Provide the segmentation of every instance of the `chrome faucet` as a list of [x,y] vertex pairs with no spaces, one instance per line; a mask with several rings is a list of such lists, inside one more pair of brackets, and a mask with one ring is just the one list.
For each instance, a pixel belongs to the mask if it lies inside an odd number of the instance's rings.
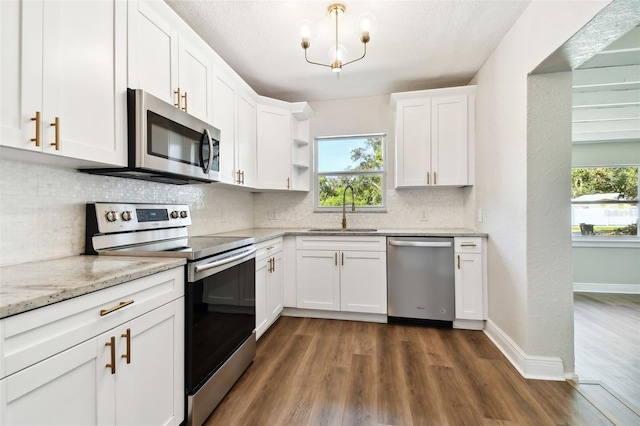
[[354,191],[353,187],[349,184],[348,183],[345,187],[343,194],[343,201],[342,208],[343,206],[342,228],[343,230],[347,228],[346,209],[346,195],[347,191],[350,187],[351,191],[352,199],[352,212],[355,212],[355,206]]

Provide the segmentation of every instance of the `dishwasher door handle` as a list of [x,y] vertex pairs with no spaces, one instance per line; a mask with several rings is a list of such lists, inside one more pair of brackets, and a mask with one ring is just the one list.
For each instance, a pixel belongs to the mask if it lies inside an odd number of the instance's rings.
[[388,244],[392,246],[409,247],[451,247],[453,243],[449,242],[431,242],[409,241],[402,241],[390,240]]

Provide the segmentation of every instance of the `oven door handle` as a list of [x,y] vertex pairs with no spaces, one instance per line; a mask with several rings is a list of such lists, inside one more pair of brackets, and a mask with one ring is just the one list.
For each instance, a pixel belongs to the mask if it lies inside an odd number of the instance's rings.
[[226,264],[231,263],[249,256],[253,254],[257,251],[257,248],[253,248],[238,255],[227,258],[202,265],[197,265],[194,267],[196,273],[217,267],[222,266]]

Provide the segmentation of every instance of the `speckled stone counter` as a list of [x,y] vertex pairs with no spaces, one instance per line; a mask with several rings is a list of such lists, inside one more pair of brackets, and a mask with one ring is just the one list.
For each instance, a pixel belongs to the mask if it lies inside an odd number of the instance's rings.
[[316,236],[320,235],[325,236],[406,236],[429,237],[488,237],[488,234],[467,229],[457,229],[453,228],[441,229],[379,229],[375,232],[341,231],[314,231],[309,229],[299,228],[250,228],[222,233],[215,235],[224,236],[239,236],[254,237],[257,243],[274,238],[289,235],[299,236],[312,235]]
[[184,265],[187,261],[182,258],[176,258],[101,256],[75,256],[57,259],[0,267],[0,318],[6,317],[64,300],[96,291],[170,269]]

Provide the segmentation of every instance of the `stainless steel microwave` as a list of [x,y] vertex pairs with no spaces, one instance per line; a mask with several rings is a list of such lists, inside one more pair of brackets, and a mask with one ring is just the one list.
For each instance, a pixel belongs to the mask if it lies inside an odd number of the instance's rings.
[[220,180],[220,131],[211,125],[139,89],[127,89],[128,144],[128,167],[118,168],[80,169],[88,173],[139,179],[174,184],[206,183]]

